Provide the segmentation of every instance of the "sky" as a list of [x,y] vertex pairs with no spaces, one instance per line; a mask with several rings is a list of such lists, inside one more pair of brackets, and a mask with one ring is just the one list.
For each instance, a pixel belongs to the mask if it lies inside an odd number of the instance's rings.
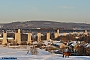
[[46,20],[51,21],[64,22],[68,22],[83,23],[89,23],[90,25],[90,0],[0,0],[0,23],[7,23],[11,22],[24,21],[30,21],[34,20],[39,21],[44,21]]

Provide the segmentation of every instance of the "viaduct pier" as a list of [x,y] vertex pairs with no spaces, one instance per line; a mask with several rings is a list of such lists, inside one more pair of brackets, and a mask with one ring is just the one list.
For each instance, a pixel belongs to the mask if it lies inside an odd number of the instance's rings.
[[[3,45],[8,43],[9,40],[12,40],[12,42],[14,42],[18,44],[19,44],[23,43],[21,42],[24,41],[28,44],[32,44],[32,37],[37,37],[37,42],[39,43],[42,39],[40,38],[44,35],[46,35],[45,38],[45,40],[49,41],[51,38],[51,34],[54,34],[54,37],[52,38],[58,38],[56,37],[60,36],[61,33],[64,33],[64,36],[68,35],[65,33],[75,34],[72,32],[78,32],[79,35],[79,32],[83,32],[84,35],[88,35],[89,30],[67,30],[53,29],[42,29],[38,28],[36,29],[0,29],[0,41],[2,45],[3,43]],[[10,39],[10,38],[11,38],[12,39]]]

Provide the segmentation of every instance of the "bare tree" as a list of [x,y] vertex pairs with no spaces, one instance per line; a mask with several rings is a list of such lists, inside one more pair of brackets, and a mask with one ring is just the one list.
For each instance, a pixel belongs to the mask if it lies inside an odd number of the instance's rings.
[[36,55],[38,52],[35,46],[33,45],[34,46],[30,48],[30,51],[32,55]]

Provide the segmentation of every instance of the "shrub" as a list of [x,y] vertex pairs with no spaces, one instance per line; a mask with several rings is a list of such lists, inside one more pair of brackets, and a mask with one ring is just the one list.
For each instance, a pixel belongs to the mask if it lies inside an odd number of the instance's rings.
[[33,45],[34,46],[30,48],[30,51],[32,55],[36,55],[38,52],[35,46]]
[[86,55],[86,49],[82,44],[80,47],[79,45],[76,49],[76,53],[77,51],[78,55],[82,55],[80,56],[84,55],[82,56]]
[[90,56],[90,46],[86,48],[86,54]]

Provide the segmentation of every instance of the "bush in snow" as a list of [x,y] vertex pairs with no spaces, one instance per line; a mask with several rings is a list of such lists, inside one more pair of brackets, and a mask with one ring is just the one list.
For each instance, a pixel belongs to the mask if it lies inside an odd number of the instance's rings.
[[80,45],[76,47],[76,52],[79,54],[77,55],[81,55],[85,56],[86,54],[86,48],[82,45]]
[[90,56],[90,46],[86,48],[86,54]]
[[36,55],[38,52],[35,46],[33,45],[34,46],[30,48],[30,51],[32,55]]

